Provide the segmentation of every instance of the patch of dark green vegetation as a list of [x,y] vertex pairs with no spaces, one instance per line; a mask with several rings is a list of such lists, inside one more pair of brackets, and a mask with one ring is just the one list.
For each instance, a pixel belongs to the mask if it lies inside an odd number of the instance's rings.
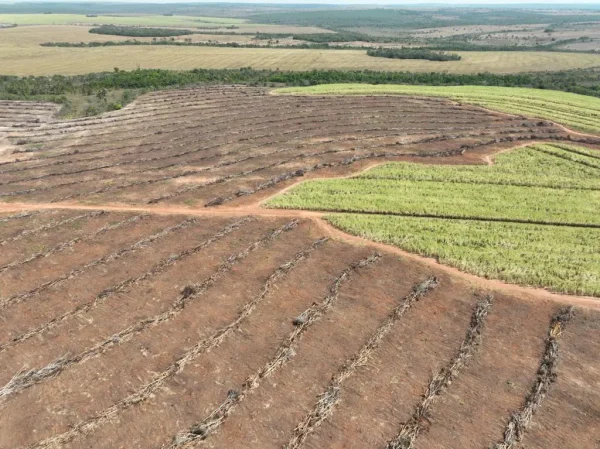
[[425,48],[392,48],[379,47],[379,48],[366,50],[369,56],[393,59],[420,59],[434,61],[457,61],[463,59],[458,54],[435,51]]
[[188,71],[179,71],[155,69],[141,69],[124,72],[117,68],[112,72],[108,72],[71,76],[54,75],[33,77],[0,76],[0,100],[41,100],[63,104],[62,115],[69,117],[94,115],[123,107],[140,94],[167,88],[180,88],[190,86],[212,84],[242,84],[256,86],[302,86],[338,83],[395,84],[442,86],[470,85],[516,87],[527,87],[558,90],[600,97],[599,71],[592,69],[583,69],[567,71],[512,74],[462,74],[359,71],[309,71],[305,72],[257,70],[251,68],[233,69],[196,69]]
[[427,48],[434,50],[445,51],[537,51],[546,51],[572,52],[587,53],[596,53],[596,50],[589,50],[585,51],[577,50],[572,50],[564,47],[565,45],[584,42],[590,42],[592,39],[585,37],[557,40],[547,44],[529,45],[499,45],[481,44],[470,42],[465,38],[455,38],[450,39],[446,38],[427,39]]
[[177,46],[208,47],[243,48],[265,48],[270,47],[294,49],[366,49],[366,47],[360,47],[338,46],[334,47],[327,44],[323,44],[303,43],[295,45],[284,45],[258,44],[231,42],[191,42],[191,40],[177,41],[172,37],[170,41],[163,37],[162,40],[150,41],[127,40],[123,41],[85,42],[74,43],[72,42],[51,42],[41,43],[40,45],[45,47],[90,48],[113,46],[162,46],[166,45]]
[[[547,24],[556,22],[558,16],[551,11],[547,11],[489,7],[485,8],[464,8],[446,8],[417,10],[413,9],[391,9],[387,8],[367,9],[359,9],[281,12],[265,13],[250,16],[254,22],[288,25],[315,26],[331,29],[365,28],[412,29],[452,26],[485,25]],[[560,15],[561,22],[571,22],[600,21],[600,15],[596,12],[567,13],[566,11]]]
[[191,30],[182,29],[154,28],[131,26],[102,25],[101,26],[89,29],[89,33],[105,35],[125,36],[132,37],[170,37],[195,34]]

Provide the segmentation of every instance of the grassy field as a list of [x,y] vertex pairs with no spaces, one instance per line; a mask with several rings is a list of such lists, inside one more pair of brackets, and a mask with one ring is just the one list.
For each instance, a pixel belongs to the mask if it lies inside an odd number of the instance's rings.
[[200,27],[211,26],[222,26],[239,25],[247,22],[243,19],[229,18],[182,16],[144,15],[125,15],[119,16],[115,15],[107,16],[100,15],[93,17],[88,17],[82,14],[0,14],[0,23],[5,23],[21,25],[68,25],[91,24],[108,24],[123,25],[158,26]]
[[[516,59],[514,52],[459,52],[462,57],[461,61],[438,62],[422,60],[397,60],[369,57],[364,50],[335,50],[227,48],[197,47],[156,47],[66,48],[40,47],[40,43],[49,41],[86,42],[96,40],[118,40],[116,36],[98,36],[87,33],[87,27],[64,26],[46,26],[19,27],[0,30],[0,59],[3,63],[0,69],[1,75],[72,75],[111,70],[115,67],[126,70],[142,68],[188,69],[201,68],[214,69],[252,67],[257,69],[304,70],[319,69],[430,72],[441,71],[463,74],[491,71],[497,73],[516,73],[530,71],[551,71],[600,66],[600,55],[551,52],[521,52]],[[279,25],[240,24],[239,31],[256,32],[283,32],[272,28]]]
[[349,84],[332,84],[315,86],[304,88],[285,88],[277,90],[277,94],[336,95],[417,95],[447,97],[456,101],[474,104],[503,112],[514,114],[520,114],[552,120],[578,130],[595,133],[600,133],[600,99],[571,93],[536,89],[499,87],[465,86],[440,87],[432,86],[384,85]]
[[[344,213],[330,216],[329,221],[348,232],[396,245],[407,250],[438,258],[443,262],[479,275],[572,293],[600,294],[600,215],[600,152],[562,145],[535,145],[499,154],[494,166],[441,166],[406,163],[389,163],[370,170],[354,178],[307,181],[268,202],[268,207],[321,210]],[[568,226],[592,224],[594,228]]]

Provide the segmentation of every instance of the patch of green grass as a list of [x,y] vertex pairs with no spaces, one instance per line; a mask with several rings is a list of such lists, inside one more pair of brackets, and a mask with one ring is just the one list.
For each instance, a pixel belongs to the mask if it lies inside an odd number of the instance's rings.
[[526,224],[388,216],[376,216],[360,214],[335,214],[327,217],[328,221],[342,230],[376,241],[392,244],[408,251],[435,258],[440,262],[486,278],[499,279],[507,282],[539,287],[545,287],[558,292],[583,295],[600,296],[600,229],[590,229]]
[[[568,224],[587,224],[600,225],[600,169],[578,163],[584,159],[597,162],[599,160],[550,145],[538,145],[499,155],[495,166],[438,166],[403,163],[392,163],[373,169],[358,177],[309,181],[270,201],[271,207],[351,212],[385,213],[412,216],[424,216]],[[561,154],[565,157],[557,157],[554,153]]]
[[558,91],[524,88],[473,86],[427,86],[393,85],[339,84],[332,84],[307,87],[282,88],[274,91],[279,94],[310,95],[412,95],[446,97],[456,101],[478,105],[491,109],[512,114],[523,115],[551,120],[578,130],[594,133],[600,133],[600,99],[593,97]]
[[358,177],[364,179],[381,179],[476,184],[484,184],[545,187],[563,189],[587,189],[600,190],[600,152],[572,146],[539,144],[526,147],[518,150],[498,154],[495,158],[493,166],[478,165],[468,166],[438,165],[426,165],[415,163],[391,163],[378,166],[365,172]]
[[[437,258],[442,262],[481,276],[528,285],[546,287],[560,292],[600,296],[600,167],[594,167],[600,160],[600,151],[565,145],[545,144],[530,146],[499,154],[494,165],[447,166],[406,163],[390,163],[371,169],[354,178],[306,181],[266,204],[271,207],[306,209],[343,212],[326,217],[332,224],[348,232],[379,241],[396,245],[406,250]],[[578,227],[574,224],[592,227]]]

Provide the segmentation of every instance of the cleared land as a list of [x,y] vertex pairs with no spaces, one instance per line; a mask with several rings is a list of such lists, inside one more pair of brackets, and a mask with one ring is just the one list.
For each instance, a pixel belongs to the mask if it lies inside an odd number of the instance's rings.
[[[55,31],[49,31],[50,26],[0,29],[0,58],[3,63],[1,71],[3,75],[23,75],[81,74],[92,72],[111,71],[116,67],[125,70],[140,68],[188,69],[201,68],[235,68],[252,67],[256,69],[306,70],[315,69],[402,71],[424,72],[445,71],[452,73],[476,73],[490,71],[497,73],[514,73],[530,71],[551,71],[600,66],[600,55],[551,52],[520,52],[516,58],[514,52],[458,52],[463,58],[459,61],[440,62],[420,60],[395,60],[368,56],[364,50],[335,50],[256,48],[174,47],[170,46],[144,47],[127,46],[95,48],[52,48],[39,46],[40,42],[123,40],[117,37],[86,34],[87,27],[77,30],[66,30],[71,27],[61,26]],[[320,31],[313,29],[286,30],[265,28],[261,25],[249,24],[247,29],[242,29],[243,23],[239,29],[246,32],[297,33],[302,34]],[[86,62],[85,67],[80,63],[83,58]],[[199,34],[193,40],[201,40]],[[264,27],[277,27],[275,24]]]
[[512,114],[519,114],[551,120],[579,130],[595,133],[600,133],[600,99],[593,97],[565,92],[551,91],[523,88],[468,86],[453,86],[447,87],[425,86],[346,84],[332,84],[300,88],[295,87],[278,89],[274,92],[281,94],[306,95],[409,95],[430,96],[451,98],[455,101],[479,105],[487,108]]
[[494,166],[441,166],[404,163],[386,164],[351,179],[323,180],[304,183],[267,204],[273,207],[364,213],[330,216],[329,221],[344,230],[375,240],[394,244],[406,250],[436,258],[442,262],[478,275],[524,284],[551,288],[560,292],[600,296],[600,256],[600,223],[597,212],[600,208],[600,152],[569,146],[537,145],[500,154]]
[[[3,332],[0,338],[0,448],[193,448],[370,448],[431,446],[458,449],[507,443],[507,423],[521,416],[519,438],[542,436],[569,449],[594,440],[600,415],[600,393],[593,387],[599,367],[596,338],[600,315],[595,302],[500,286],[470,281],[446,269],[352,240],[331,238],[336,231],[307,212],[261,210],[256,204],[302,176],[331,176],[386,160],[474,163],[519,141],[568,140],[569,134],[554,125],[492,113],[434,98],[333,98],[271,96],[263,89],[224,86],[147,94],[126,109],[94,118],[65,121],[52,119],[52,105],[0,102],[0,134],[7,144],[0,165],[0,265],[0,310]],[[565,303],[580,305],[565,312]],[[559,403],[560,416],[551,413]]]

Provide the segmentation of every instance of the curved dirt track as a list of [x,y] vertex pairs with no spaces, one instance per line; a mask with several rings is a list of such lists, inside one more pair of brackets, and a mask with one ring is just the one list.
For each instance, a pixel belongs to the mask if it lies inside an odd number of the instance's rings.
[[[260,203],[302,180],[322,176],[344,176],[388,160],[485,164],[498,152],[520,144],[581,138],[551,124],[502,115],[437,99],[351,99],[272,97],[260,89],[231,86],[156,93],[140,98],[135,105],[102,117],[15,127],[0,132],[19,151],[0,164],[0,229],[0,448],[300,448],[591,448],[597,443],[600,414],[599,362],[600,300],[562,295],[479,278],[395,248],[348,235],[325,223],[320,212],[264,209]],[[520,441],[513,439],[511,428],[517,425]]]

